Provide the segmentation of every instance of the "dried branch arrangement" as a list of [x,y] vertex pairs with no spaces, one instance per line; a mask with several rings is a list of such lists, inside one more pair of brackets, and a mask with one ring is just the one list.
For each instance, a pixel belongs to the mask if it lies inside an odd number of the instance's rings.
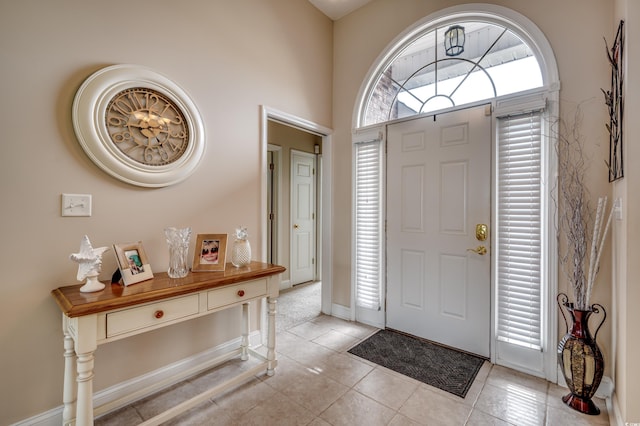
[[580,132],[582,116],[578,107],[572,124],[568,125],[560,119],[555,124],[555,131],[557,138],[558,166],[558,208],[559,212],[558,223],[559,230],[558,237],[563,239],[565,245],[560,254],[560,264],[572,287],[575,299],[575,308],[582,310],[589,310],[591,294],[599,268],[600,259],[613,214],[613,206],[609,209],[607,205],[607,197],[599,197],[596,209],[591,208],[589,192],[585,180],[585,173],[588,168],[586,154],[584,153],[583,138]]

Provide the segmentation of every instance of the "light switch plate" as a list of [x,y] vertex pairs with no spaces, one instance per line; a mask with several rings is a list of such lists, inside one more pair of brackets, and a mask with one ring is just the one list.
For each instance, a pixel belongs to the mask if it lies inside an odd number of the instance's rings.
[[61,216],[67,216],[84,217],[91,216],[92,212],[92,196],[89,194],[62,194],[61,205]]

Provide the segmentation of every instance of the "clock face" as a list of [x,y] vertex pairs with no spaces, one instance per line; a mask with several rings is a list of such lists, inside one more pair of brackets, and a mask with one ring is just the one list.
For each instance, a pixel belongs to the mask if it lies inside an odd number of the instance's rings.
[[86,79],[79,88],[74,99],[72,110],[73,125],[78,141],[87,155],[99,168],[123,182],[144,187],[162,187],[183,181],[195,171],[205,152],[204,124],[195,103],[183,89],[165,76],[143,66],[127,64],[121,64],[100,69]]
[[188,147],[190,134],[188,124],[182,111],[171,99],[159,92],[149,88],[133,87],[121,91],[112,97],[105,110],[105,122],[111,142],[125,155],[136,162],[150,166],[161,166],[173,163],[183,155]]

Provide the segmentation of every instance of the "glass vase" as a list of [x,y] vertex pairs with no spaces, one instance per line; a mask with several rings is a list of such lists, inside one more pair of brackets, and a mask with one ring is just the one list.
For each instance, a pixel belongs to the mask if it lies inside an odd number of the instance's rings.
[[188,260],[188,252],[191,235],[191,227],[183,228],[167,227],[165,231],[166,240],[169,248],[169,266],[167,273],[170,278],[183,278],[189,273]]
[[249,241],[246,239],[236,239],[233,244],[231,256],[231,263],[236,267],[240,267],[248,265],[251,261],[251,247]]

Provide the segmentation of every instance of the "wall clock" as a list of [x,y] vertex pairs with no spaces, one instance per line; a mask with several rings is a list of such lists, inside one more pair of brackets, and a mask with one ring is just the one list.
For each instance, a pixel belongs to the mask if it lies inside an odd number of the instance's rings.
[[186,92],[168,78],[148,68],[135,65],[115,65],[99,70],[86,79],[77,92],[73,103],[72,114],[75,133],[84,151],[97,166],[114,177],[130,184],[146,187],[162,187],[177,183],[187,178],[198,166],[205,150],[204,127],[198,110]]

